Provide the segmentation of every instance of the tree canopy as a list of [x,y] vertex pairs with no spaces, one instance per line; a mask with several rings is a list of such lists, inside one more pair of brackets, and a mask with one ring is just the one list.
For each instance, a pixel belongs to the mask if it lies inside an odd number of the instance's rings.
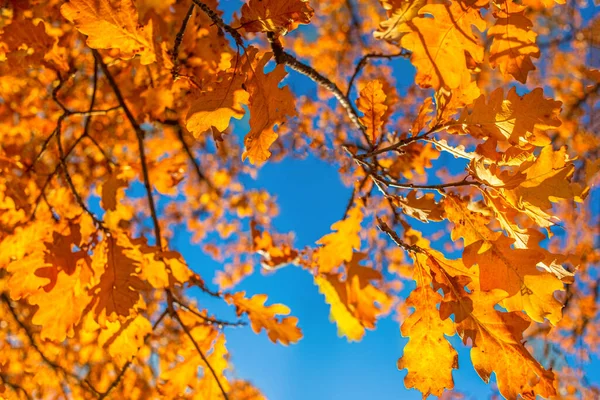
[[[403,384],[428,396],[460,398],[461,388],[454,385],[459,349],[469,349],[472,366],[486,384],[494,374],[498,393],[505,398],[599,398],[600,389],[585,378],[585,366],[600,347],[600,264],[598,190],[600,135],[600,6],[583,1],[547,0],[253,0],[221,3],[217,0],[6,0],[0,12],[0,393],[2,399],[265,399],[249,377],[236,377],[227,347],[227,331],[234,327],[265,334],[274,343],[292,346],[303,338],[302,323],[288,306],[270,300],[269,293],[250,294],[244,286],[246,277],[263,271],[263,279],[283,268],[298,268],[314,280],[342,340],[359,341],[384,318],[394,318],[408,342],[393,368],[408,370]],[[273,224],[278,212],[277,193],[246,185],[264,164],[308,157],[334,165],[351,195],[331,226],[312,246],[296,246],[292,232],[279,232]],[[193,247],[223,265],[209,276],[181,254],[176,234],[186,231]],[[204,304],[208,297],[235,311],[238,319],[226,319]],[[306,206],[298,215],[314,212]]]

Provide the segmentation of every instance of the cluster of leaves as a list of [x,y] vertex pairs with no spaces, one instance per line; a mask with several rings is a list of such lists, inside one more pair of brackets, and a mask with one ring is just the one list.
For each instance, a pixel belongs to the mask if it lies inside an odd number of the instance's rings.
[[[227,23],[216,0],[69,0],[8,0],[0,15],[0,395],[9,398],[147,398],[262,399],[262,393],[247,381],[232,377],[225,331],[248,322],[257,334],[264,330],[272,341],[287,345],[302,339],[298,320],[284,304],[270,304],[264,293],[249,297],[237,286],[254,271],[258,258],[264,271],[290,266],[311,273],[342,336],[357,342],[383,317],[393,313],[401,322],[401,334],[409,339],[397,367],[408,370],[404,385],[435,397],[454,389],[452,370],[458,368],[457,351],[447,339],[456,333],[470,350],[473,367],[486,383],[494,372],[499,393],[506,398],[598,397],[597,389],[587,384],[579,369],[552,367],[599,350],[599,304],[597,222],[590,200],[600,168],[598,126],[592,115],[600,88],[600,70],[588,66],[586,54],[599,46],[600,20],[582,16],[594,6],[565,5],[561,0],[390,0],[368,1],[247,0]],[[295,249],[290,236],[275,233],[271,223],[278,206],[268,191],[244,188],[243,177],[257,175],[260,164],[310,154],[338,166],[341,179],[354,189],[341,219],[310,248]],[[208,284],[173,246],[175,232],[189,230],[192,242],[224,266]],[[233,306],[240,321],[222,321],[190,297],[193,288]],[[416,67],[415,81],[402,87],[387,64],[396,61]],[[283,81],[288,73],[311,80],[314,94],[294,93]],[[249,128],[240,147],[231,125],[249,113]],[[439,223],[439,233],[423,229],[427,222]],[[463,165],[459,175],[442,166]]]

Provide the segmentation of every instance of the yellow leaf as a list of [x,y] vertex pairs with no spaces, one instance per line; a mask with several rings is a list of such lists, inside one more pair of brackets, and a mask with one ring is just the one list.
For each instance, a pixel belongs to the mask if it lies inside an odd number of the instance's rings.
[[458,369],[458,354],[445,337],[454,335],[454,324],[450,318],[442,319],[436,305],[441,301],[441,295],[434,291],[428,283],[414,289],[407,300],[406,306],[414,307],[415,311],[403,322],[401,330],[403,336],[409,338],[402,357],[398,362],[398,369],[409,369],[404,381],[407,388],[416,388],[426,397],[431,394],[435,396],[441,396],[445,389],[453,389],[452,369]]
[[384,292],[372,285],[370,281],[381,281],[382,277],[378,271],[357,264],[366,256],[362,253],[356,253],[347,267],[346,279],[342,280],[341,274],[322,273],[315,276],[315,283],[319,288],[320,292],[325,296],[325,301],[331,306],[330,319],[336,322],[340,336],[346,336],[349,341],[358,341],[362,339],[366,329],[374,329],[377,318],[388,312],[393,300]]
[[359,235],[361,228],[361,223],[363,218],[363,214],[362,210],[363,206],[362,200],[358,199],[352,209],[350,209],[346,218],[335,223],[331,227],[333,232],[322,237],[316,243],[322,245],[317,251],[315,255],[319,269],[319,272],[326,273],[330,272],[337,268],[343,261],[350,262],[353,256],[353,250],[360,250],[361,240]]
[[[431,87],[437,90],[441,88],[452,89],[458,88],[465,77],[470,77],[471,73],[468,62],[482,63],[484,51],[479,36],[473,33],[474,26],[480,31],[484,30],[486,25],[474,1],[455,1],[451,3],[428,4],[418,9],[419,16],[408,20],[404,17],[397,20],[398,26],[394,28],[396,37],[401,36],[400,43],[402,47],[412,51],[411,61],[417,70],[416,83],[422,87],[427,88]],[[414,6],[418,7],[419,3],[415,1]],[[406,10],[412,13],[414,9]]]
[[144,26],[140,25],[136,6],[132,0],[71,0],[61,6],[61,12],[64,17],[73,23],[80,32],[88,36],[87,41],[88,46],[95,49],[106,49],[115,48],[119,49],[122,58],[131,58],[139,54],[143,65],[153,64],[156,60],[156,55],[154,47],[152,19]]
[[102,329],[98,337],[99,344],[108,348],[108,351],[115,361],[117,365],[121,367],[135,356],[144,343],[145,336],[152,331],[152,327],[150,321],[141,315],[137,315],[134,319],[130,319],[124,322],[114,321],[116,322],[107,322],[106,328]]
[[86,287],[89,277],[86,278],[84,271],[80,268],[71,275],[61,272],[58,274],[56,283],[50,292],[40,291],[30,296],[28,300],[30,304],[38,306],[38,309],[32,319],[33,324],[40,325],[41,327],[40,337],[45,340],[51,340],[55,342],[62,342],[68,337],[72,338],[74,335],[74,327],[78,325],[84,311],[88,305],[91,299],[87,292]]

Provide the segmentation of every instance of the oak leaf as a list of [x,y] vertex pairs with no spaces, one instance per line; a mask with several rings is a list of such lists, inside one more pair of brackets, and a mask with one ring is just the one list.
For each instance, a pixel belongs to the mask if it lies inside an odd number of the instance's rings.
[[495,373],[500,393],[506,398],[518,398],[519,393],[525,398],[534,398],[538,395],[548,399],[556,394],[554,373],[545,369],[534,359],[524,346],[522,342],[522,333],[531,323],[518,312],[502,313],[493,308],[504,295],[501,291],[483,292],[475,291],[467,296],[475,306],[469,317],[457,325],[457,331],[465,343],[469,337],[472,341],[471,358],[476,371],[485,382],[489,382],[492,372]]
[[493,14],[496,19],[495,24],[488,30],[488,34],[492,41],[490,52],[490,64],[494,67],[499,66],[501,72],[505,75],[510,74],[521,83],[525,83],[529,72],[536,69],[530,58],[537,58],[541,55],[536,42],[537,34],[531,30],[533,24],[525,15],[525,8],[511,1],[505,0],[493,3],[494,10]]
[[492,92],[487,103],[484,95],[480,96],[469,109],[464,111],[458,121],[461,127],[453,130],[464,133],[468,133],[478,138],[490,137],[500,141],[507,141],[513,144],[524,144],[529,143],[540,146],[547,144],[547,138],[535,136],[541,130],[559,126],[561,122],[558,117],[561,107],[561,102],[543,97],[543,89],[538,88],[520,97],[513,86],[508,92],[505,100],[503,88],[499,88]]
[[356,102],[358,110],[362,112],[365,115],[359,119],[366,128],[366,133],[372,142],[376,143],[381,134],[381,129],[384,123],[383,117],[388,107],[385,103],[386,99],[386,95],[383,90],[383,84],[378,80],[371,81],[360,91],[359,96]]
[[89,282],[90,277],[89,271],[81,268],[69,275],[64,272],[60,272],[56,278],[56,282],[52,290],[46,291],[42,290],[28,297],[29,304],[37,305],[38,309],[32,319],[33,324],[41,326],[40,337],[45,340],[49,340],[60,343],[68,337],[71,338],[74,336],[74,329],[79,323],[83,314],[92,297],[87,293],[86,287]]
[[291,312],[288,307],[282,304],[277,304],[269,306],[264,305],[268,297],[263,294],[258,294],[249,299],[245,297],[245,292],[237,292],[232,295],[227,293],[225,300],[230,304],[235,305],[237,314],[239,316],[247,314],[255,333],[259,333],[264,329],[267,333],[271,341],[275,343],[278,341],[282,344],[287,345],[291,343],[295,343],[302,338],[302,331],[296,326],[298,321],[296,317],[277,317],[277,315],[287,315]]
[[285,34],[294,29],[300,24],[308,24],[314,13],[307,0],[250,0],[241,8],[241,17],[240,21],[242,25],[247,32],[273,32],[279,34]]
[[244,81],[243,77],[238,73],[232,73],[222,74],[215,83],[215,87],[212,90],[204,92],[195,97],[188,112],[186,127],[197,138],[212,127],[221,132],[225,131],[229,125],[231,118],[239,119],[243,117],[245,113],[243,106],[247,104],[249,99],[249,93],[242,88]]
[[[242,160],[249,159],[252,164],[262,163],[268,159],[271,154],[269,148],[279,135],[273,130],[275,124],[281,124],[285,122],[286,118],[296,116],[293,96],[288,86],[281,88],[279,86],[286,73],[283,65],[277,65],[274,70],[265,75],[264,70],[265,66],[272,56],[272,53],[265,53],[251,66],[246,83],[246,88],[250,95],[249,103],[250,117],[250,131],[244,138],[245,150],[242,156]],[[253,59],[256,54],[256,49],[247,51],[253,55],[248,55],[248,59]]]
[[132,319],[122,322],[116,321],[112,322],[106,321],[106,327],[102,329],[98,337],[98,343],[102,346],[108,348],[108,352],[113,358],[117,365],[121,367],[135,356],[143,345],[146,335],[150,334],[152,330],[151,322],[142,315],[137,315]]
[[294,263],[298,258],[298,252],[286,243],[279,245],[275,245],[273,238],[269,232],[259,230],[255,221],[251,221],[251,228],[254,250],[263,257],[261,264],[265,269],[274,269],[285,266],[289,263]]
[[404,213],[425,223],[432,221],[441,221],[443,218],[443,213],[444,211],[441,205],[435,201],[435,195],[428,193],[417,198],[417,191],[411,191],[406,197],[398,196],[393,196],[392,199],[394,205],[401,207]]
[[416,388],[426,397],[431,394],[435,396],[441,396],[445,389],[452,389],[454,385],[451,370],[458,368],[458,354],[445,337],[454,335],[454,325],[450,319],[441,319],[437,306],[443,297],[433,290],[427,282],[413,290],[407,300],[407,306],[414,308],[414,312],[403,322],[401,329],[402,335],[409,338],[402,357],[398,361],[398,369],[409,369],[404,381],[407,388]]
[[374,329],[377,318],[387,313],[392,304],[392,299],[384,292],[373,285],[370,281],[382,281],[381,273],[371,268],[359,265],[360,261],[365,258],[365,253],[354,253],[352,260],[347,265],[346,276],[344,280],[341,274],[323,273],[316,275],[314,280],[320,291],[325,297],[325,301],[331,306],[330,319],[337,323],[339,336],[346,336],[349,341],[360,341],[365,333],[365,329]]
[[119,234],[116,238],[112,236],[106,237],[96,248],[92,257],[92,267],[96,275],[100,276],[99,283],[89,290],[93,297],[92,301],[96,317],[102,320],[114,321],[120,317],[128,317],[135,313],[135,309],[141,295],[140,291],[145,288],[145,284],[138,276],[140,261],[130,257],[131,248],[130,244],[123,234]]
[[131,0],[70,0],[61,7],[61,14],[68,20],[72,22],[81,33],[88,36],[87,41],[88,46],[95,49],[104,49],[117,48],[120,52],[122,58],[131,58],[140,54],[142,66],[154,63],[157,58],[155,51],[153,35],[153,25],[151,20],[143,27],[139,22],[138,13],[135,3]]
[[[424,88],[432,87],[436,90],[441,88],[452,89],[458,88],[465,77],[470,77],[471,73],[469,66],[471,61],[477,64],[483,61],[484,50],[479,37],[473,33],[473,26],[483,32],[486,26],[475,0],[427,4],[418,10],[419,16],[403,21],[399,19],[400,24],[395,28],[395,32],[406,33],[400,37],[400,45],[412,52],[411,61],[418,71],[414,82]],[[415,7],[420,3],[415,2]]]
[[354,250],[360,250],[361,240],[359,235],[361,228],[361,224],[363,217],[363,205],[362,200],[358,199],[353,207],[349,210],[345,219],[338,221],[330,226],[333,232],[326,235],[319,239],[316,243],[323,246],[316,251],[316,259],[318,266],[320,272],[325,273],[330,272],[337,268],[343,261],[348,262],[352,260]]

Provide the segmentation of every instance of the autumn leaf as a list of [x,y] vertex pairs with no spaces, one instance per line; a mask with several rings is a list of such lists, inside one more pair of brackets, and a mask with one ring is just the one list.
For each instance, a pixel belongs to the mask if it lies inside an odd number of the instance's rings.
[[558,117],[562,103],[543,97],[543,90],[538,88],[522,96],[518,95],[514,87],[509,90],[505,100],[503,89],[499,88],[491,93],[489,100],[486,105],[485,95],[480,96],[473,104],[469,111],[465,110],[458,121],[461,126],[460,132],[470,134],[477,138],[490,137],[499,141],[508,141],[514,144],[530,143],[539,146],[544,146],[548,142],[543,135],[538,137],[538,130],[560,126],[560,121]]
[[359,96],[356,102],[358,110],[362,112],[365,115],[359,119],[366,128],[366,133],[372,142],[377,142],[381,134],[381,130],[384,124],[383,117],[388,107],[385,105],[386,95],[383,91],[383,86],[380,81],[375,80],[369,82],[360,92]]
[[436,305],[441,301],[442,296],[433,290],[428,283],[416,288],[407,299],[407,306],[413,307],[415,311],[403,322],[401,330],[403,336],[409,338],[402,357],[398,361],[398,369],[408,369],[408,373],[405,379],[405,387],[410,388],[416,388],[425,396],[430,395],[441,396],[445,389],[453,389],[454,383],[451,372],[458,367],[458,354],[444,336],[454,336],[454,325],[450,319],[441,319]]
[[494,305],[504,296],[501,292],[495,291],[486,293],[476,291],[468,296],[473,304],[477,305],[473,310],[469,318],[457,325],[457,330],[465,343],[468,337],[474,342],[471,351],[471,358],[476,371],[485,382],[489,382],[492,372],[495,373],[500,393],[507,398],[517,398],[520,393],[524,397],[534,398],[538,395],[548,398],[556,394],[554,373],[545,369],[531,356],[522,343],[522,333],[531,323],[517,312],[502,313],[494,309]]
[[197,137],[213,127],[219,132],[223,132],[228,128],[231,118],[239,119],[243,117],[245,113],[243,106],[247,104],[249,99],[249,94],[242,87],[244,82],[243,78],[240,74],[233,72],[234,73],[223,74],[215,84],[213,90],[203,92],[195,97],[189,110],[187,116],[187,129]]
[[[475,1],[458,1],[450,3],[428,4],[419,8],[420,2],[416,1],[388,25],[393,26],[393,34],[381,35],[382,38],[399,38],[400,45],[408,50],[412,51],[411,61],[417,70],[416,83],[425,89],[431,87],[437,90],[441,88],[454,89],[459,87],[461,82],[465,76],[470,76],[471,72],[467,61],[471,60],[475,63],[481,63],[483,59],[483,48],[480,38],[472,32],[474,26],[480,31],[484,31],[485,25]],[[412,16],[418,7],[418,16]]]
[[145,288],[144,282],[138,276],[139,261],[128,257],[129,249],[127,239],[122,236],[115,238],[111,236],[101,242],[95,250],[92,259],[92,267],[96,275],[100,276],[98,284],[89,290],[93,297],[92,302],[95,314],[100,319],[106,318],[110,321],[114,321],[120,317],[128,317],[132,314],[141,295],[139,291]]
[[268,296],[261,294],[255,295],[249,299],[245,297],[245,292],[237,292],[232,295],[227,294],[224,299],[230,304],[235,305],[237,314],[239,316],[247,314],[255,333],[260,333],[263,329],[266,330],[270,340],[275,343],[278,342],[285,345],[296,342],[302,338],[302,331],[296,326],[298,321],[296,317],[277,317],[277,315],[287,315],[291,312],[288,307],[281,304],[277,304],[269,306],[264,305]]
[[[271,155],[269,149],[278,136],[274,129],[274,125],[284,123],[286,119],[296,115],[292,93],[288,87],[279,88],[279,84],[286,74],[284,67],[279,64],[271,73],[265,74],[264,70],[266,63],[271,59],[272,53],[265,53],[251,67],[246,83],[247,90],[250,95],[249,103],[250,115],[250,131],[244,138],[245,150],[242,156],[242,160],[249,159],[252,164],[265,162]],[[251,54],[256,55],[256,49]],[[250,60],[254,56],[248,56]]]
[[381,2],[387,13],[388,19],[381,22],[378,30],[374,34],[374,38],[385,40],[392,42],[397,42],[403,36],[408,33],[404,24],[411,21],[413,18],[417,17],[419,10],[428,2],[425,0],[391,1],[384,0],[379,2]]
[[536,41],[537,34],[531,30],[533,24],[525,15],[525,8],[510,1],[501,1],[492,3],[494,8],[493,14],[496,19],[495,25],[488,30],[488,34],[492,39],[492,43],[490,51],[490,64],[494,67],[499,67],[501,72],[505,75],[509,74],[522,83],[526,83],[528,72],[535,70],[531,58],[538,58],[540,54]]
[[145,336],[151,333],[152,329],[151,323],[144,316],[138,315],[133,318],[122,323],[118,321],[110,322],[109,320],[106,324],[106,328],[102,329],[98,337],[98,341],[100,345],[108,348],[108,351],[118,365],[122,367],[127,362],[131,360],[138,352],[144,343]]
[[122,58],[131,58],[139,54],[143,65],[153,64],[156,60],[153,35],[153,25],[151,20],[144,26],[140,25],[136,6],[132,0],[70,0],[61,7],[61,14],[68,20],[75,24],[76,28],[87,37],[87,43],[91,48],[100,49],[118,48]]
[[420,197],[417,197],[417,191],[410,191],[407,197],[395,196],[392,199],[395,205],[401,207],[403,212],[408,215],[421,221],[426,223],[430,221],[441,221],[443,218],[443,208],[435,200],[435,196],[431,193],[424,194]]
[[307,0],[250,0],[241,8],[241,17],[240,21],[242,25],[247,32],[273,32],[279,34],[285,34],[294,29],[300,24],[308,24],[314,13]]
[[351,261],[347,264],[346,277],[344,281],[341,274],[322,273],[315,276],[314,280],[320,291],[325,297],[325,301],[331,306],[330,319],[336,322],[340,336],[346,336],[349,341],[360,341],[365,333],[365,329],[374,329],[377,318],[387,313],[393,302],[387,294],[371,284],[371,281],[379,281],[383,278],[380,273],[370,268],[359,265],[359,262],[365,258],[364,253],[354,253]]
[[255,251],[263,257],[261,264],[265,269],[273,269],[282,267],[289,263],[295,263],[298,259],[298,251],[292,248],[286,243],[277,246],[274,243],[273,238],[269,232],[259,230],[255,221],[251,221],[251,229],[254,246]]
[[352,260],[354,250],[360,250],[361,242],[359,234],[363,217],[363,204],[361,200],[356,200],[355,205],[349,210],[346,218],[335,223],[331,227],[333,232],[324,236],[315,243],[323,246],[316,251],[316,259],[320,273],[327,273],[335,270],[343,261],[348,262]]
[[[72,338],[75,333],[74,329],[79,323],[83,314],[91,300],[90,296],[86,290],[90,277],[89,271],[83,269],[79,269],[70,275],[64,272],[60,272],[56,279],[56,283],[52,289],[48,291],[39,291],[28,298],[29,303],[33,305],[37,305],[38,309],[33,317],[32,322],[37,325],[41,326],[41,331],[40,335],[43,340],[50,340],[59,343],[65,340],[67,337]],[[53,307],[47,307],[50,303]]]
[[22,68],[34,67],[41,64],[45,64],[65,71],[69,68],[57,47],[55,38],[49,35],[46,31],[46,24],[42,21],[35,22],[31,20],[17,20],[4,27],[4,32],[0,37],[0,43],[3,42],[6,47],[4,53],[7,60],[11,67],[19,69]]

